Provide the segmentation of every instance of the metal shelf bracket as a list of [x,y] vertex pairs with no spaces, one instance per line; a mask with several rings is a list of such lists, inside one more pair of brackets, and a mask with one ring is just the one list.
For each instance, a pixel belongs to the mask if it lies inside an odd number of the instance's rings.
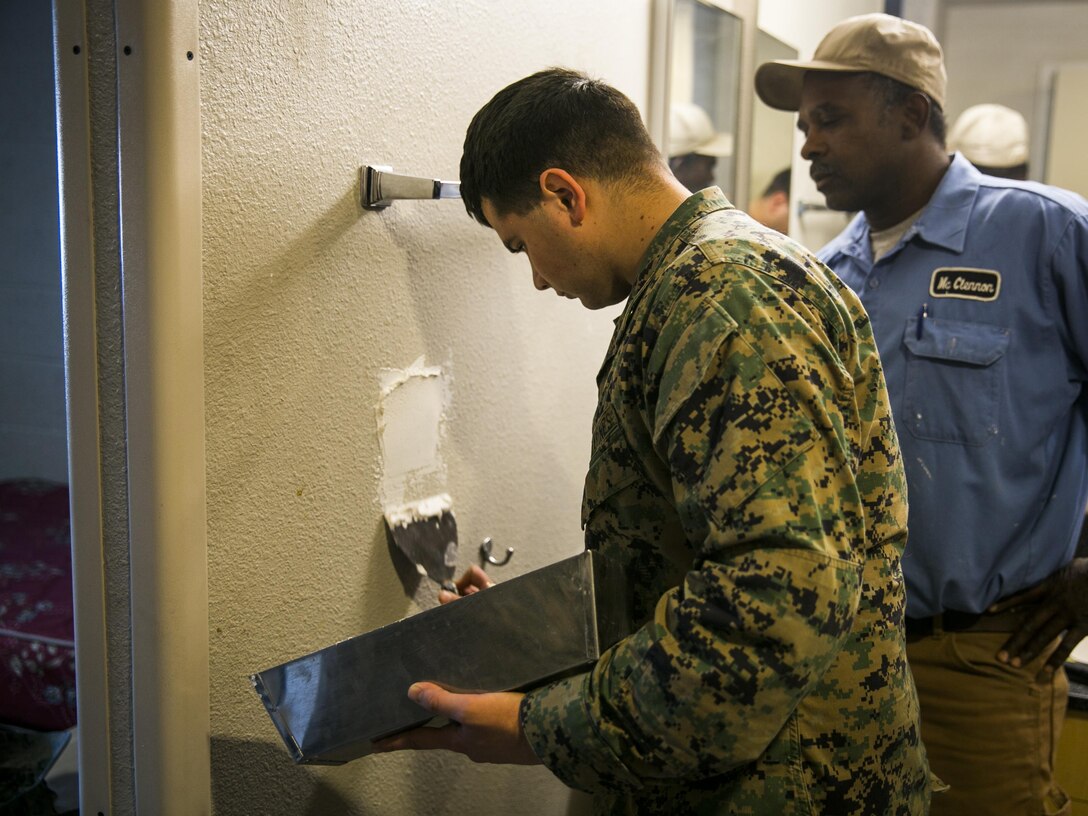
[[396,200],[460,199],[460,182],[409,176],[393,173],[391,167],[379,165],[364,165],[360,170],[360,194],[361,204],[364,209],[378,210],[388,207]]

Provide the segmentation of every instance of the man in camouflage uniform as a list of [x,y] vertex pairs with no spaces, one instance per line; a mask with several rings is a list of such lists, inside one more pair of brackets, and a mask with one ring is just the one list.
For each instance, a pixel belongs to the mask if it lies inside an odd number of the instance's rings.
[[[916,693],[904,657],[901,555],[906,536],[904,478],[880,364],[866,315],[853,295],[806,250],[734,209],[715,187],[692,195],[669,174],[630,100],[610,87],[574,72],[550,68],[503,89],[476,115],[468,131],[461,167],[462,194],[473,217],[494,229],[509,250],[528,254],[535,284],[597,308],[627,299],[598,379],[600,393],[583,508],[587,545],[625,565],[638,631],[608,650],[591,671],[527,693],[463,695],[420,682],[409,691],[414,700],[456,723],[440,729],[420,729],[386,742],[385,749],[446,748],[489,762],[543,762],[569,786],[595,793],[598,812],[652,814],[923,814],[929,806],[928,768],[918,734]],[[479,570],[462,579],[462,591],[485,584]]]

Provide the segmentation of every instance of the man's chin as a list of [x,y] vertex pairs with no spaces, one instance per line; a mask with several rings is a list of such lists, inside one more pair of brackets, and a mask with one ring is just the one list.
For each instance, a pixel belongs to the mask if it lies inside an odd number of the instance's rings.
[[825,205],[829,210],[844,212],[854,212],[858,210],[855,202],[849,198],[848,194],[832,192],[824,193]]
[[595,311],[611,307],[624,301],[629,293],[618,294],[605,298],[596,299],[592,298],[579,297],[578,299],[584,308]]

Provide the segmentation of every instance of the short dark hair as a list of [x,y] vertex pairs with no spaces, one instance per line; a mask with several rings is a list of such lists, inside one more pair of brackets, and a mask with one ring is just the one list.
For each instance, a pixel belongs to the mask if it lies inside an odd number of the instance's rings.
[[485,197],[498,212],[524,214],[540,201],[539,174],[553,165],[599,181],[646,183],[648,166],[662,161],[634,103],[617,89],[575,70],[550,67],[503,88],[473,117],[466,134],[460,166],[460,192],[468,213],[482,224],[488,225],[481,206]]
[[777,192],[784,192],[788,198],[790,193],[791,181],[791,168],[787,167],[779,171],[771,180],[763,191],[762,196],[765,197],[772,195]]
[[930,102],[929,130],[943,148],[946,143],[946,122],[944,113],[939,103],[918,89],[899,81],[877,73],[868,72],[863,74],[867,79],[869,86],[882,100],[887,111],[904,103],[912,93],[922,93]]

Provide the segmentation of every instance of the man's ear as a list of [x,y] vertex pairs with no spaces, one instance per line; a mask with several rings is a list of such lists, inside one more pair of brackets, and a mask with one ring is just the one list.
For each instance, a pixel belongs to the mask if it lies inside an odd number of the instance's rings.
[[586,216],[586,191],[578,181],[566,171],[558,168],[548,168],[541,173],[539,180],[541,191],[546,205],[550,203],[560,207],[570,220],[573,226],[580,226]]
[[903,116],[901,129],[902,137],[906,140],[912,139],[928,129],[933,103],[925,94],[916,91],[911,93],[903,103]]

